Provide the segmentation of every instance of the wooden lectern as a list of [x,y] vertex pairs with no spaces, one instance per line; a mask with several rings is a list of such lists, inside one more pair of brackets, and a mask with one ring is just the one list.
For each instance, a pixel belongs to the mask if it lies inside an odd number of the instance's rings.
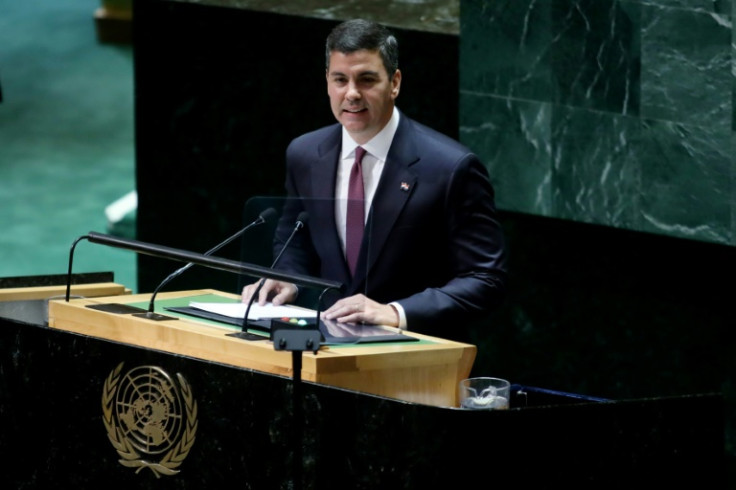
[[[413,342],[371,343],[321,347],[317,353],[304,352],[301,376],[303,380],[427,405],[451,407],[457,406],[457,386],[460,380],[468,377],[476,354],[475,346],[407,332],[420,340]],[[240,328],[183,315],[173,320],[156,321],[127,314],[110,313],[89,307],[94,305],[116,303],[146,308],[151,295],[135,295],[53,301],[49,305],[49,327],[108,340],[282,376],[292,376],[292,358],[288,352],[276,351],[269,339],[247,341],[227,335]],[[166,305],[188,305],[189,301],[208,301],[214,298],[229,301],[238,301],[238,296],[211,290],[160,293],[156,300],[157,311],[165,315],[177,315],[162,309]]]

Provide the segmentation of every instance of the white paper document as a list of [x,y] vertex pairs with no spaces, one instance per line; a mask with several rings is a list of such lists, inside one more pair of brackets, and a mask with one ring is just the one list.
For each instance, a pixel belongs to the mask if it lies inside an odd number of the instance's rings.
[[[268,303],[262,306],[255,303],[251,306],[248,316],[250,320],[255,320],[277,318],[316,318],[316,311],[299,307],[284,305],[278,306]],[[190,302],[190,307],[233,318],[243,319],[247,308],[247,304],[241,303],[216,303]]]

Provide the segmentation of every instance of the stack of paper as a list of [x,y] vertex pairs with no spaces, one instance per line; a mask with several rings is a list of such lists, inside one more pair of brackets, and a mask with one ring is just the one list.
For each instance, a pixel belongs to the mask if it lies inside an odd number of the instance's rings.
[[[268,303],[262,306],[255,303],[251,305],[248,315],[248,320],[256,320],[278,318],[316,318],[316,311],[299,307],[284,305],[278,306]],[[243,319],[248,305],[243,303],[216,303],[190,302],[190,307],[217,314],[233,318]]]

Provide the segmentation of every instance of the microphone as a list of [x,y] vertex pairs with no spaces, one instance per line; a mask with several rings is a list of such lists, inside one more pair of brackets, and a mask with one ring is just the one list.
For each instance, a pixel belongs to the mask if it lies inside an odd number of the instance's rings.
[[[273,219],[277,213],[274,208],[269,208],[260,213],[255,220],[239,231],[203,254],[205,256],[210,256],[222,248],[241,236],[249,229],[256,226],[267,222]],[[163,287],[174,279],[193,266],[194,262],[189,262],[166,277],[156,288],[152,294],[147,313],[133,315],[144,317],[150,319],[171,319],[168,317],[154,314],[154,304],[156,296]]]
[[[305,211],[301,211],[298,216],[294,227],[290,235],[284,244],[279,253],[273,262],[270,268],[273,269],[278,263],[281,257],[298,231],[305,227],[308,220],[308,213]],[[247,325],[249,313],[252,305],[259,294],[265,282],[266,278],[265,277],[260,280],[258,285],[248,303],[245,313],[242,326],[242,332],[247,332]]]

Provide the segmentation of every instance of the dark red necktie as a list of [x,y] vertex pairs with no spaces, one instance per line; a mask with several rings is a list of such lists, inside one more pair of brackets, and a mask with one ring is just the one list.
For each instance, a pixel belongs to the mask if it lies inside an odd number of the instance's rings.
[[362,168],[362,159],[367,151],[361,147],[357,147],[355,151],[355,161],[351,170],[348,189],[348,196],[346,220],[346,257],[348,265],[352,275],[354,275],[363,236],[365,219],[364,200],[364,192]]

